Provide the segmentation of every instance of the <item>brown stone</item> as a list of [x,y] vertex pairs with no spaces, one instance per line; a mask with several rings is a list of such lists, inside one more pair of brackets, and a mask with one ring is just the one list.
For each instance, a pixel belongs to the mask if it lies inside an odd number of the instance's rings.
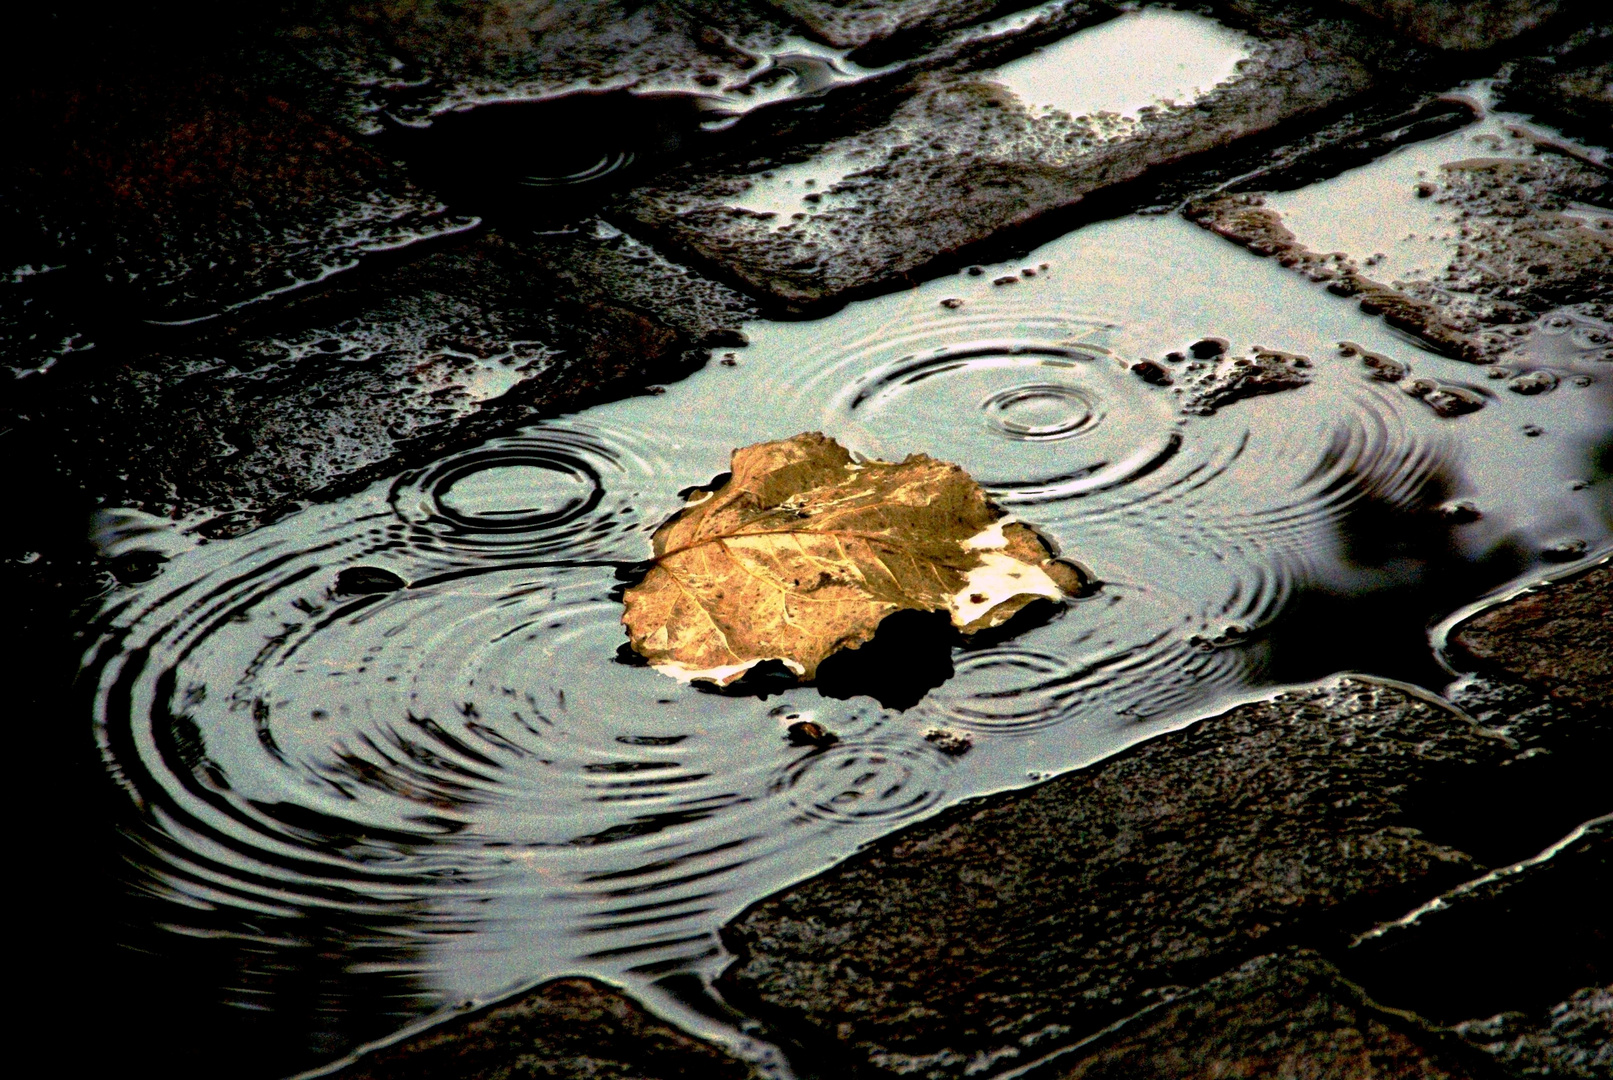
[[1380,19],[1425,45],[1447,50],[1474,51],[1494,48],[1544,24],[1567,5],[1560,0],[1402,0],[1342,0],[1347,4]]
[[832,45],[843,48],[854,48],[896,35],[929,32],[951,28],[981,19],[1002,6],[999,0],[824,0],[767,0],[770,4],[802,24],[812,35]]
[[14,150],[0,170],[0,189],[14,205],[18,234],[49,238],[50,260],[79,275],[93,292],[81,299],[104,305],[106,292],[140,318],[170,321],[207,317],[315,281],[352,266],[365,254],[469,227],[471,220],[449,217],[444,206],[420,191],[371,150],[282,99],[238,86],[219,74],[172,80],[154,74],[125,83],[23,93],[6,102],[17,118]]
[[388,1047],[372,1052],[331,1076],[336,1080],[614,1080],[747,1080],[757,1075],[752,1067],[653,1018],[624,995],[592,980],[576,978],[548,982],[512,1000],[452,1020]]
[[1507,673],[1565,703],[1606,712],[1613,711],[1613,563],[1604,562],[1582,573],[1532,590],[1466,620],[1454,629],[1449,640],[1463,653],[1477,661]]
[[1064,1080],[1218,1080],[1227,1077],[1323,1077],[1333,1080],[1449,1080],[1490,1075],[1485,1063],[1450,1039],[1378,1006],[1313,953],[1262,956],[1187,993],[1128,1021],[1070,1056],[1076,1061],[1049,1069],[1046,1075]]
[[[1443,273],[1434,278],[1383,283],[1372,276],[1373,259],[1342,252],[1317,253],[1297,239],[1259,191],[1220,195],[1188,205],[1188,218],[1260,256],[1271,257],[1341,296],[1356,298],[1363,311],[1418,337],[1438,353],[1473,362],[1499,362],[1509,354],[1526,355],[1532,344],[1512,332],[1516,326],[1551,316],[1602,325],[1613,302],[1613,231],[1581,221],[1572,212],[1574,204],[1604,202],[1609,188],[1605,170],[1553,143],[1540,143],[1541,152],[1529,157],[1476,157],[1445,163],[1434,181],[1400,197],[1432,200],[1459,223],[1460,242],[1454,245]],[[1613,358],[1605,343],[1586,350],[1601,359]]]
[[1470,857],[1418,835],[1414,793],[1448,773],[1511,754],[1507,744],[1447,708],[1386,685],[1342,678],[1317,688],[1245,705],[1036,788],[970,804],[884,840],[833,870],[755,905],[724,931],[737,960],[720,979],[728,1000],[768,1019],[788,1038],[894,1074],[938,1078],[1025,1063],[1271,947],[1265,943],[1296,926],[1371,922],[1367,911],[1401,912],[1411,888],[1424,894],[1472,876]]
[[[1029,107],[991,77],[990,69],[966,76],[931,73],[912,80],[889,117],[853,133],[829,137],[784,159],[740,162],[646,186],[627,197],[611,212],[633,222],[757,294],[800,309],[836,302],[910,277],[938,260],[1130,180],[1354,98],[1373,85],[1370,69],[1344,52],[1285,31],[1252,40],[1252,53],[1233,78],[1190,106],[1154,107],[1133,124],[1110,114],[1076,117]],[[787,220],[734,205],[772,169],[813,159],[854,163],[852,173],[826,182],[817,199]]]

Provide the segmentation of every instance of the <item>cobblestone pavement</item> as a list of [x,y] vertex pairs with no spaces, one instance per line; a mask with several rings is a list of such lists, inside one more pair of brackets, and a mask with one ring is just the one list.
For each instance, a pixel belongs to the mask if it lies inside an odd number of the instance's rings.
[[[14,717],[41,726],[25,754],[24,806],[70,808],[27,837],[17,865],[44,867],[34,899],[64,958],[38,978],[40,1006],[99,1031],[84,1060],[191,1076],[234,1074],[219,1055],[257,1052],[157,1034],[156,1013],[203,1006],[111,943],[147,907],[113,898],[131,810],[102,767],[73,677],[94,613],[118,585],[152,579],[168,556],[149,536],[233,537],[536,420],[648,391],[743,350],[747,320],[809,317],[1017,254],[1084,224],[1134,213],[1174,214],[1287,269],[1509,393],[1549,393],[1570,368],[1613,378],[1613,23],[1598,4],[1553,0],[1217,0],[1199,7],[1056,0],[1033,7],[976,0],[695,0],[350,4],[314,0],[206,19],[187,5],[27,15],[5,93],[14,135],[0,174],[3,443],[16,486],[2,574],[20,620]],[[279,1075],[325,1061],[342,1077],[957,1077],[1613,1077],[1613,818],[1613,563],[1571,538],[1545,553],[1555,576],[1453,616],[1433,640],[1454,681],[1440,693],[1349,672],[1214,715],[1071,774],[947,809],[745,909],[722,933],[731,961],[712,988],[684,995],[711,1022],[698,1037],[651,1015],[624,990],[584,978],[555,981],[360,1054],[374,1030],[264,1054],[243,1075]],[[1399,362],[1344,342],[1340,356],[1449,416],[1483,405],[1477,390],[1413,377]],[[1428,141],[1459,130],[1478,145],[1461,161],[1416,157]],[[1070,82],[1095,70],[1098,106],[1075,110]],[[1590,454],[1604,490],[1613,472],[1612,431]],[[315,1000],[283,1030],[331,1030]],[[1133,369],[1148,382],[1170,384],[1175,355]],[[377,1021],[383,1037],[418,1019],[406,1003]]]

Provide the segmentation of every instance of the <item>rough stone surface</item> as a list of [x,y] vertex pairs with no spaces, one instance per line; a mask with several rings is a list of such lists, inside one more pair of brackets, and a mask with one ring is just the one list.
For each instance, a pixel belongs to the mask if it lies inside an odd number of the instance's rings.
[[1458,650],[1485,665],[1506,672],[1562,702],[1613,714],[1613,564],[1605,562],[1583,573],[1528,592],[1466,620],[1453,630],[1449,639]]
[[1000,0],[856,0],[767,0],[775,7],[800,23],[819,39],[840,48],[854,48],[896,35],[948,29],[984,18],[1004,6]]
[[18,244],[29,267],[71,277],[80,297],[128,309],[135,317],[169,321],[206,317],[354,266],[359,256],[468,226],[373,152],[285,101],[239,88],[219,75],[202,75],[191,81],[156,78],[56,91],[21,92],[7,104],[18,119],[14,147],[0,171],[4,232]]
[[1515,61],[1510,77],[1498,87],[1504,107],[1530,113],[1603,146],[1613,130],[1613,19],[1603,18],[1573,32],[1568,38],[1547,52]]
[[1189,205],[1187,217],[1260,256],[1271,257],[1342,296],[1357,298],[1363,311],[1381,316],[1391,325],[1417,336],[1441,353],[1474,362],[1489,362],[1521,347],[1513,328],[1548,316],[1583,326],[1591,355],[1613,360],[1613,345],[1608,344],[1607,321],[1613,309],[1613,222],[1572,212],[1577,204],[1606,204],[1613,195],[1604,169],[1545,145],[1537,155],[1524,157],[1476,157],[1450,162],[1416,192],[1402,197],[1430,199],[1453,220],[1458,238],[1444,271],[1431,279],[1380,281],[1371,276],[1374,259],[1341,252],[1316,253],[1299,241],[1258,191],[1223,195]]
[[[575,266],[554,251],[548,263],[494,235],[484,235],[417,260],[301,298],[262,323],[224,326],[214,333],[162,347],[86,354],[99,362],[29,380],[11,403],[16,418],[1,438],[49,461],[55,484],[97,493],[105,506],[130,506],[166,517],[218,515],[211,529],[234,532],[307,498],[336,493],[396,471],[415,458],[474,441],[519,421],[576,407],[606,392],[675,376],[704,357],[695,343],[734,333],[740,308],[725,307],[714,285],[699,303],[653,305],[682,313],[683,326],[671,327],[618,300],[601,284],[593,296],[565,281],[551,293],[555,264]],[[674,267],[644,251],[635,280],[641,293],[677,294],[685,281]],[[591,249],[595,263],[615,265],[610,251]]]
[[1297,953],[1256,958],[1186,994],[1122,1024],[1081,1051],[1073,1064],[1058,1063],[1045,1074],[1067,1080],[1132,1080],[1155,1077],[1177,1080],[1217,1080],[1224,1077],[1323,1077],[1350,1080],[1458,1078],[1473,1076],[1471,1057],[1442,1038],[1376,1006],[1315,954]]
[[1613,981],[1613,945],[1606,922],[1606,898],[1613,893],[1613,818],[1612,814],[1587,824],[1537,857],[1462,885],[1396,922],[1365,935],[1339,958],[1342,967],[1384,1005],[1410,1010],[1452,1029],[1519,1075],[1608,1076],[1613,1069],[1613,1003],[1606,986]]
[[941,257],[1145,173],[1352,98],[1372,85],[1369,69],[1348,56],[1295,36],[1261,38],[1236,77],[1191,106],[1158,107],[1134,121],[1111,115],[1076,117],[1057,111],[1033,110],[984,72],[969,76],[930,74],[916,79],[890,118],[855,133],[828,138],[816,147],[817,161],[849,163],[852,173],[826,183],[813,210],[787,220],[733,205],[772,170],[807,158],[764,159],[640,189],[615,211],[761,295],[795,306],[810,306],[902,279]]
[[519,1080],[526,1078],[550,1080],[743,1080],[757,1075],[750,1066],[651,1017],[620,993],[590,979],[565,979],[546,983],[520,997],[448,1022],[392,1046],[371,1053],[333,1075],[342,1080]]
[[1456,1026],[1456,1032],[1496,1058],[1508,1073],[1518,1077],[1554,1077],[1602,1080],[1613,1075],[1613,986],[1585,988],[1535,1018],[1518,1013],[1503,1013],[1486,1019],[1465,1022]]
[[502,101],[540,99],[570,92],[624,89],[639,91],[720,93],[741,88],[766,67],[765,58],[780,45],[789,28],[750,5],[701,0],[637,3],[627,0],[510,0],[457,4],[405,1],[388,5],[306,4],[277,31],[277,41],[329,80],[349,88],[351,122],[361,130],[379,130],[379,113],[414,122],[458,108]]
[[580,222],[574,230],[541,237],[541,242],[525,246],[522,251],[540,268],[542,289],[554,297],[582,297],[647,313],[696,342],[713,347],[738,343],[740,324],[757,316],[756,306],[736,291],[706,278],[673,261],[653,247],[623,233],[598,218]]
[[1495,761],[1511,752],[1504,741],[1442,707],[1390,687],[1348,679],[1241,707],[1034,789],[967,806],[883,841],[834,870],[756,905],[728,927],[724,938],[739,958],[721,980],[727,999],[767,1018],[791,1039],[888,1072],[927,1077],[960,1076],[977,1067],[1006,1068],[1086,1035],[1183,985],[1193,985],[1262,950],[1263,943],[1303,920],[1313,928],[1402,902],[1408,886],[1434,890],[1471,875],[1469,856],[1421,837],[1405,807],[1418,788],[1461,766]]
[[1542,25],[1567,5],[1563,0],[1393,0],[1341,0],[1351,6],[1387,22],[1397,30],[1408,34],[1424,44],[1447,50],[1470,51],[1491,49]]

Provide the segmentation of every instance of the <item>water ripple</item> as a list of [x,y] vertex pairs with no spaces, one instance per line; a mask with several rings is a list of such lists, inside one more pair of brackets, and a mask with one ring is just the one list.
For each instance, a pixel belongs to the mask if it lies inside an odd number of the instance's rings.
[[[717,928],[742,906],[945,804],[1088,763],[1273,680],[1367,640],[1422,642],[1429,604],[1449,611],[1486,586],[1470,567],[1548,540],[1604,544],[1613,514],[1582,462],[1613,413],[1605,384],[1564,379],[1550,394],[1503,393],[1477,413],[1445,418],[1336,353],[1338,340],[1365,341],[1416,376],[1459,382],[1454,362],[1408,350],[1351,307],[1183,223],[1149,219],[1092,226],[1043,249],[1053,268],[1006,290],[967,275],[863,303],[823,321],[752,325],[751,347],[667,390],[553,420],[448,456],[340,503],[314,507],[246,536],[171,553],[153,579],[111,595],[87,669],[102,757],[142,814],[130,882],[164,914],[137,947],[162,954],[165,933],[230,942],[295,968],[313,925],[324,926],[318,992],[355,1008],[370,994],[404,994],[414,1011],[485,997],[545,975],[589,971],[626,981],[720,964]],[[917,451],[962,464],[1004,505],[1094,572],[1102,588],[1062,606],[1035,605],[1000,634],[937,644],[910,666],[938,674],[905,712],[850,687],[844,700],[796,686],[759,698],[685,687],[624,656],[619,590],[686,489],[723,472],[733,446],[821,429],[860,453],[892,460]],[[1159,372],[1185,372],[1188,345],[1214,335],[1240,351],[1264,345],[1317,357],[1307,385],[1189,415]],[[296,986],[221,975],[220,1000],[274,1006]],[[1382,595],[1366,635],[1338,622],[1341,602]],[[788,726],[806,721],[837,737],[793,746]],[[1458,497],[1480,509],[1455,523],[1439,509]],[[1397,660],[1379,649],[1364,666]]]

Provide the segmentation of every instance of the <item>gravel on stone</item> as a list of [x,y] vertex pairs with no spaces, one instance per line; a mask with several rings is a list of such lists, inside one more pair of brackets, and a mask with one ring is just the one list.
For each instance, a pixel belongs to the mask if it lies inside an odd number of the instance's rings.
[[1362,925],[1405,906],[1412,890],[1425,895],[1475,875],[1471,857],[1421,836],[1408,806],[1421,788],[1474,763],[1495,763],[1512,753],[1507,743],[1444,706],[1388,685],[1347,678],[1240,707],[1036,788],[964,806],[884,840],[833,870],[763,901],[732,922],[723,936],[738,958],[719,980],[728,1000],[767,1019],[786,1039],[888,1073],[939,1078],[1029,1061],[1265,950],[1296,926]]

